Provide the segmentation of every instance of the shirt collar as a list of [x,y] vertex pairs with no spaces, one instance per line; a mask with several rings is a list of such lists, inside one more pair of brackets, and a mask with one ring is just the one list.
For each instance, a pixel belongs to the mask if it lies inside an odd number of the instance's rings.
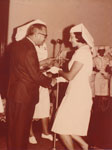
[[28,37],[26,37],[32,44],[36,47],[35,43]]

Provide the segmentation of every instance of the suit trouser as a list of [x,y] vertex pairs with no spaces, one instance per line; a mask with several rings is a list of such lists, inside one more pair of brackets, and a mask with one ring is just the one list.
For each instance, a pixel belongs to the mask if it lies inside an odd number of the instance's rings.
[[26,150],[27,148],[29,135],[31,122],[32,120],[33,115],[35,106],[35,104],[13,102],[9,101],[7,107],[7,119],[8,129],[8,133],[7,146],[8,150]]

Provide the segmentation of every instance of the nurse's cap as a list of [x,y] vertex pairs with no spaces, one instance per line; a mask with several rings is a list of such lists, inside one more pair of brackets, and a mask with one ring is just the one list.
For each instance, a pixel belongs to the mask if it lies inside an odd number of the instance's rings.
[[89,46],[93,48],[94,46],[94,41],[92,36],[88,31],[85,26],[81,23],[81,24],[75,26],[71,28],[70,33],[81,32],[82,32],[82,36]]
[[105,51],[105,47],[104,46],[100,46],[98,49],[98,53],[100,51]]

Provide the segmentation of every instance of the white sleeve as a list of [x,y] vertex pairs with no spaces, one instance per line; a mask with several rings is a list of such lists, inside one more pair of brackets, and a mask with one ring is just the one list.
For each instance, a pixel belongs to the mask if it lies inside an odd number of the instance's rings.
[[83,64],[86,62],[87,58],[87,52],[83,50],[78,50],[73,57],[73,61],[77,61],[82,63]]

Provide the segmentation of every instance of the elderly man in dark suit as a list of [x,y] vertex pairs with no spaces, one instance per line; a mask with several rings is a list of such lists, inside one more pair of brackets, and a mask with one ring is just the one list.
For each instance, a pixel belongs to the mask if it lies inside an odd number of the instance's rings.
[[29,133],[30,127],[35,106],[39,99],[39,87],[40,85],[44,87],[49,88],[55,83],[55,80],[49,78],[42,74],[40,70],[38,58],[35,48],[36,44],[38,47],[44,43],[47,36],[47,29],[46,25],[42,24],[34,24],[29,27],[29,28],[27,32],[27,36],[23,39],[19,41],[14,43],[11,50],[10,51],[10,68],[9,81],[7,97],[7,112],[8,132],[8,140],[7,144],[8,150],[26,150],[27,148]]

